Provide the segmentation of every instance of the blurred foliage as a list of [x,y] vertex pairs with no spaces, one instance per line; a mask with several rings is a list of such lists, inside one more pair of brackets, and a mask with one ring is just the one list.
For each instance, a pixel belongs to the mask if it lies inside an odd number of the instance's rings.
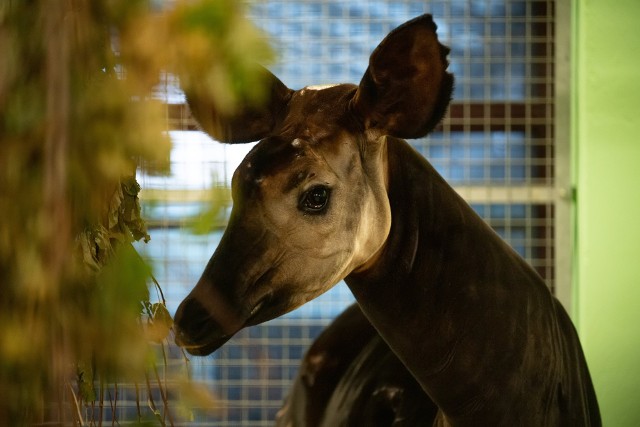
[[203,198],[205,207],[195,215],[186,218],[186,223],[187,227],[193,234],[200,235],[204,235],[209,234],[215,230],[226,224],[228,212],[224,209],[231,205],[231,190],[227,187],[214,186],[209,189],[207,193]]
[[[115,405],[119,381],[144,385],[149,396],[138,400],[138,423],[150,417],[158,424],[173,424],[176,415],[189,416],[188,406],[212,406],[210,396],[200,388],[180,380],[168,381],[156,366],[166,362],[165,348],[172,323],[163,301],[149,302],[150,269],[132,248],[131,241],[149,238],[140,214],[135,169],[140,158],[168,168],[169,148],[163,103],[151,96],[163,73],[177,74],[183,83],[207,92],[219,110],[232,110],[238,99],[260,100],[253,63],[269,61],[270,51],[262,36],[247,21],[234,0],[155,1],[147,0],[73,0],[65,1],[0,0],[0,244],[0,425],[12,426],[45,423],[101,425],[104,406]],[[172,414],[167,405],[169,384],[174,384],[188,401]],[[162,401],[153,402],[154,391],[158,390]]]

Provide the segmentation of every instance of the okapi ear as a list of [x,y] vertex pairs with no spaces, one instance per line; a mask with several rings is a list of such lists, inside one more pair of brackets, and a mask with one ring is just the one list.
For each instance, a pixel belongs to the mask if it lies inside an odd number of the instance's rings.
[[266,84],[265,99],[257,104],[242,98],[232,114],[220,112],[209,97],[195,90],[185,89],[187,101],[193,115],[203,130],[217,140],[226,143],[245,143],[257,141],[270,135],[279,122],[293,91],[285,86],[278,78],[265,68],[260,67],[258,72],[263,74],[261,81]]
[[446,71],[448,65],[447,56],[449,49],[439,43],[436,32],[437,27],[430,15],[422,15],[400,26],[387,35],[371,55],[368,68],[352,101],[355,112],[362,120],[367,129],[378,129],[385,134],[401,138],[416,138],[424,136],[434,128],[445,114],[450,100],[453,86],[453,76]]

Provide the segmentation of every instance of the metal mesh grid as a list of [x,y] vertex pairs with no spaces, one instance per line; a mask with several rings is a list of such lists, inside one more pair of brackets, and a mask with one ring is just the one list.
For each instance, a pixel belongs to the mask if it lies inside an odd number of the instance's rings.
[[[272,70],[290,87],[341,82],[358,82],[366,67],[370,52],[391,29],[420,14],[431,13],[438,24],[441,41],[451,47],[450,69],[456,76],[454,100],[447,117],[435,133],[425,139],[412,142],[488,223],[537,269],[553,289],[555,272],[554,225],[554,56],[554,1],[509,0],[383,1],[282,1],[247,2],[250,16],[270,36],[280,56]],[[185,219],[200,212],[211,186],[228,186],[232,172],[249,147],[219,145],[197,131],[175,82],[169,77],[157,94],[167,101],[168,124],[174,142],[171,175],[144,174],[140,176],[144,213],[150,220],[152,241],[141,249],[152,262],[172,313],[197,280],[221,237],[221,229],[208,235],[195,235],[184,228]],[[326,294],[280,319],[242,331],[211,357],[191,359],[192,377],[214,390],[220,400],[220,408],[214,415],[196,412],[193,425],[222,426],[271,426],[306,349],[326,324],[354,300],[344,283]]]

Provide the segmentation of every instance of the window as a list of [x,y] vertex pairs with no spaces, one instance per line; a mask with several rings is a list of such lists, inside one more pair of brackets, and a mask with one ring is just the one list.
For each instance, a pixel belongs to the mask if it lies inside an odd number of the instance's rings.
[[[558,287],[556,238],[559,207],[557,198],[558,176],[564,173],[558,155],[560,144],[555,99],[556,3],[551,0],[334,1],[249,1],[248,10],[253,20],[269,34],[280,57],[271,70],[290,87],[341,82],[358,83],[367,65],[370,52],[390,30],[421,13],[433,13],[441,41],[451,47],[450,69],[456,76],[454,99],[447,117],[430,137],[412,142],[483,218],[543,276],[552,289]],[[222,230],[201,237],[183,230],[184,218],[197,213],[211,186],[228,186],[233,170],[250,147],[215,144],[197,130],[175,82],[168,80],[159,93],[167,102],[168,119],[174,144],[171,176],[140,175],[145,213],[150,219],[152,241],[143,249],[155,264],[156,276],[164,287],[171,312],[194,285],[222,235]],[[193,376],[215,390],[225,408],[215,417],[195,419],[203,425],[270,426],[297,371],[300,359],[315,336],[354,299],[345,285],[339,285],[327,294],[282,318],[243,331],[210,358],[192,358]],[[219,217],[221,227],[225,219],[224,211]]]

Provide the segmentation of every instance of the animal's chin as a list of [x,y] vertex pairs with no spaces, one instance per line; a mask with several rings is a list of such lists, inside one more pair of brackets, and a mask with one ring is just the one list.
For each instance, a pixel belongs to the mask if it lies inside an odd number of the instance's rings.
[[211,354],[224,345],[233,335],[224,335],[206,344],[190,345],[183,345],[182,347],[190,354],[196,356],[206,356]]
[[194,332],[188,333],[175,325],[175,343],[192,355],[199,356],[205,356],[214,352],[227,342],[236,332],[227,334],[221,331],[216,325],[210,323],[202,328],[200,333],[194,334]]

